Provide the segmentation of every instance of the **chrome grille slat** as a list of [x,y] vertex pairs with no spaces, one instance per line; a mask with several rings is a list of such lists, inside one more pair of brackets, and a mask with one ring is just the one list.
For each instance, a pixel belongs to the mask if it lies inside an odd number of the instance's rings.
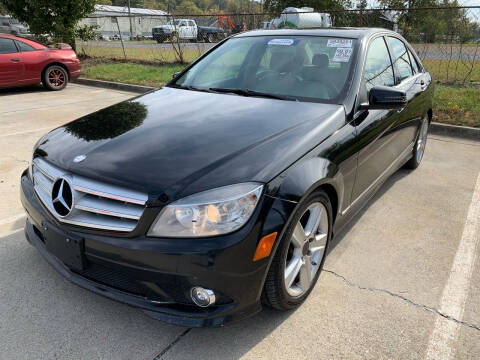
[[90,195],[85,195],[77,201],[75,207],[82,210],[107,215],[120,217],[137,220],[139,219],[143,211],[143,206],[132,205],[102,198],[96,198]]
[[36,185],[37,185],[42,189],[44,193],[48,195],[51,193],[53,181],[52,181],[40,171],[38,169],[35,165],[33,168],[33,174],[35,178]]
[[[146,194],[93,180],[64,171],[49,163],[41,158],[34,158],[33,166],[34,189],[40,199],[53,215],[61,222],[91,228],[128,232],[134,229],[142,215],[148,198]],[[53,206],[51,193],[55,180],[63,177],[70,180],[75,199],[72,211],[65,217],[59,217]]]

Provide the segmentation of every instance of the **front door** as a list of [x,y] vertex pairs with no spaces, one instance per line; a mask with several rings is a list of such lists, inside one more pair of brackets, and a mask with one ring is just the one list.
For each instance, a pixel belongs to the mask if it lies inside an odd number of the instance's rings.
[[395,87],[406,92],[408,104],[399,114],[399,118],[396,127],[396,137],[393,146],[400,151],[404,150],[414,142],[422,119],[426,114],[427,110],[427,106],[423,92],[426,86],[423,73],[420,72],[412,65],[415,60],[401,39],[390,36],[387,39],[394,67],[395,79],[396,84]]
[[23,65],[21,61],[18,53],[17,48],[13,40],[8,38],[0,38],[0,86],[5,86],[16,85],[22,79],[23,73]]
[[[357,143],[359,148],[356,180],[352,194],[352,203],[361,197],[376,181],[394,161],[398,155],[398,151],[395,147],[391,146],[397,135],[395,127],[399,119],[400,113],[396,110],[370,110],[366,111],[361,111],[357,114],[355,122],[357,133]],[[387,45],[383,36],[379,36],[371,41],[368,48],[363,77],[363,85],[361,91],[365,93],[363,98],[368,99],[368,91],[375,86],[394,86],[395,84],[393,67]]]

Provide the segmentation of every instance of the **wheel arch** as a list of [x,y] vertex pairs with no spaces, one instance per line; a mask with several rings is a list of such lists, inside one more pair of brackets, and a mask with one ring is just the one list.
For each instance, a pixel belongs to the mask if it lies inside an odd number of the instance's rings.
[[283,200],[292,201],[297,203],[293,212],[295,212],[302,201],[315,191],[323,190],[328,196],[331,202],[333,215],[332,224],[336,220],[340,205],[343,199],[343,191],[344,185],[343,180],[343,176],[339,170],[338,166],[327,159],[319,157],[313,157],[301,161],[290,168],[271,182],[268,187],[276,190],[274,196]]
[[428,120],[429,118],[429,123],[433,122],[432,121],[433,115],[433,111],[431,107],[427,112]]
[[54,66],[54,65],[62,67],[66,72],[68,77],[68,81],[70,81],[70,73],[68,67],[66,66],[62,63],[57,61],[52,61],[54,62],[50,62],[43,67],[41,74],[41,79],[43,79],[46,71],[50,66]]

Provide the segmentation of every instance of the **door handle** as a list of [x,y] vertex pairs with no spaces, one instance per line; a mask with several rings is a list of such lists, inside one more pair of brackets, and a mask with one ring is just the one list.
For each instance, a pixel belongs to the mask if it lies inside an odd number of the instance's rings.
[[423,91],[427,88],[427,85],[424,80],[421,80],[420,83],[422,92]]
[[20,60],[20,58],[11,58],[10,60],[13,62],[19,62]]

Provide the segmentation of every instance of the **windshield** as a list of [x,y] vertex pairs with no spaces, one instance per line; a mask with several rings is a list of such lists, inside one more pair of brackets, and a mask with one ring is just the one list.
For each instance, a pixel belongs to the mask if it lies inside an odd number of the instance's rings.
[[167,23],[167,25],[173,25],[177,26],[179,24],[180,20],[169,20]]
[[206,56],[170,85],[189,89],[219,92],[231,92],[239,95],[250,96],[273,95],[277,98],[302,101],[341,102],[347,92],[354,56],[355,40],[330,37],[298,36],[257,36],[251,37],[232,38]]

